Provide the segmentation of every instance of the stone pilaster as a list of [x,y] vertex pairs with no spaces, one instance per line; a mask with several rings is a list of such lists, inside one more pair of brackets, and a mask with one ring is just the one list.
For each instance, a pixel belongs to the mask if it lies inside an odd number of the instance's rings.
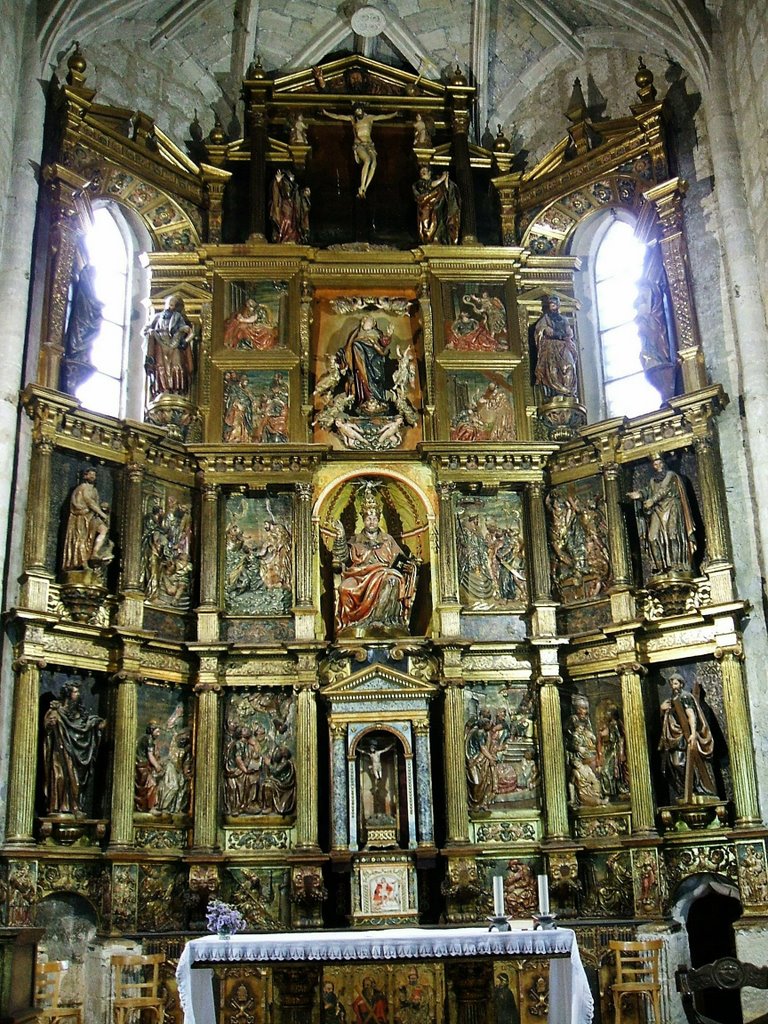
[[565,754],[559,689],[560,677],[542,677],[539,681],[539,724],[541,740],[541,764],[544,788],[545,816],[545,832],[547,840],[563,840],[569,838],[565,765]]
[[332,837],[332,849],[338,851],[347,849],[349,842],[347,823],[347,804],[348,800],[347,785],[347,763],[345,746],[346,734],[346,727],[344,723],[334,722],[330,724],[331,740],[332,790],[331,825]]
[[432,846],[434,842],[433,796],[431,780],[431,766],[429,736],[429,722],[425,720],[414,723],[415,771],[415,783],[417,806],[418,840],[419,845]]
[[715,655],[720,664],[723,686],[724,707],[727,725],[728,743],[737,825],[746,826],[760,824],[760,818],[754,757],[751,740],[751,731],[743,667],[743,649],[740,639],[716,648]]
[[133,673],[122,672],[113,677],[117,687],[117,695],[114,728],[114,751],[111,808],[110,848],[124,848],[133,845],[134,776],[137,726],[138,692],[138,679]]
[[651,787],[651,772],[642,693],[642,677],[645,673],[645,668],[636,662],[618,667],[621,683],[624,725],[626,736],[627,761],[629,772],[631,812],[633,834],[656,835],[653,794]]
[[46,662],[22,656],[14,662],[15,682],[10,764],[9,768],[6,842],[10,844],[27,844],[33,841],[34,806],[36,787],[37,748],[39,721],[39,690],[40,672]]

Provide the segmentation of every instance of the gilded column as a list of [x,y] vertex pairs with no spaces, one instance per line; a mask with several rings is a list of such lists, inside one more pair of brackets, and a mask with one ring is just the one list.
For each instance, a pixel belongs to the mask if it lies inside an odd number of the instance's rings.
[[33,660],[23,656],[14,662],[15,682],[8,788],[8,802],[6,839],[7,843],[31,843],[33,839],[34,805],[35,801],[38,733],[39,719],[39,684],[40,670],[45,667],[45,662]]
[[415,735],[414,739],[418,832],[418,844],[429,846],[434,845],[433,795],[432,791],[429,734],[429,721],[419,721],[414,724]]
[[441,483],[438,488],[439,498],[440,581],[441,595],[442,602],[458,604],[458,582],[456,552],[456,541],[453,502],[453,495],[455,488],[454,483]]
[[144,466],[136,462],[132,462],[127,467],[126,506],[122,543],[123,550],[122,569],[122,591],[139,592],[143,590],[141,550],[142,508],[142,488],[144,476]]
[[220,736],[218,703],[222,688],[218,683],[218,666],[215,658],[202,658],[199,681],[194,687],[197,698],[194,819],[193,844],[199,850],[213,850],[217,844],[218,804],[220,766]]
[[621,492],[621,468],[616,462],[608,462],[603,468],[606,514],[610,555],[614,585],[620,587],[628,586],[632,584],[630,553],[627,534],[621,508],[623,496]]
[[203,483],[202,492],[200,554],[200,602],[203,609],[212,609],[218,606],[218,505],[219,489],[216,484]]
[[464,758],[464,707],[462,683],[458,680],[445,680],[445,703],[443,724],[448,835],[447,840],[448,844],[469,843],[468,824],[468,807]]
[[348,800],[347,785],[347,763],[345,747],[346,731],[346,723],[330,722],[331,740],[331,758],[332,778],[331,783],[332,805],[331,811],[332,845],[333,850],[343,850],[348,847],[349,839],[347,824],[347,804]]
[[297,750],[302,752],[296,763],[297,785],[297,849],[317,849],[318,821],[317,749],[318,745],[316,700],[315,695],[317,683],[304,683],[298,687],[298,705],[296,743]]
[[624,724],[626,735],[626,748],[630,787],[630,798],[633,834],[656,835],[654,805],[651,784],[651,773],[642,690],[642,676],[646,670],[640,664],[632,663],[618,668],[621,684]]
[[312,485],[307,483],[299,483],[295,485],[294,522],[295,585],[296,589],[295,602],[298,608],[312,608],[312,511],[311,507],[312,493]]
[[133,673],[121,672],[112,678],[117,685],[117,696],[114,726],[114,752],[111,808],[110,848],[127,847],[133,845],[133,826],[134,784],[138,697],[138,680]]
[[551,598],[549,551],[544,505],[544,486],[539,480],[526,485],[527,508],[530,533],[530,542],[527,552],[531,569],[533,585],[532,594],[534,602],[549,602]]
[[470,117],[467,107],[467,96],[469,91],[466,80],[457,68],[448,87],[453,105],[451,116],[453,161],[461,200],[461,244],[472,244],[477,242],[476,216],[468,137]]
[[27,507],[27,523],[25,540],[24,561],[25,571],[46,571],[46,552],[50,513],[50,496],[53,444],[52,439],[39,433],[36,428],[31,458],[28,492],[31,497]]
[[561,681],[559,677],[548,677],[540,679],[539,692],[539,717],[541,741],[541,763],[544,787],[546,839],[551,840],[560,840],[569,838],[565,767],[565,755],[559,690],[558,685]]
[[715,648],[715,656],[720,664],[723,686],[724,707],[726,716],[729,752],[737,825],[755,825],[760,823],[760,819],[748,707],[742,663],[743,653],[742,642],[738,641],[731,645]]
[[725,514],[725,510],[712,435],[694,437],[694,443],[699,483],[702,495],[702,513],[704,521],[706,544],[706,567],[721,563],[730,564],[730,556]]

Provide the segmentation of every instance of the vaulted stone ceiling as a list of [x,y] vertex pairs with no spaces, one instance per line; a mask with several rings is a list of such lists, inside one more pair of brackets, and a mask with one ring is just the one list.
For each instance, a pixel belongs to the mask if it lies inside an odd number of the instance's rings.
[[602,53],[602,74],[593,76],[598,94],[613,85],[624,99],[619,114],[633,98],[626,57],[641,54],[659,72],[669,54],[702,86],[707,79],[711,17],[703,0],[369,0],[384,17],[382,33],[368,39],[353,32],[351,17],[367,0],[164,0],[42,0],[38,5],[38,35],[45,63],[60,66],[72,41],[79,40],[89,62],[89,86],[97,89],[102,102],[139,107],[158,117],[161,126],[181,142],[195,108],[205,128],[210,127],[214,110],[233,135],[239,130],[239,85],[250,59],[258,52],[267,71],[278,73],[315,64],[325,57],[353,51],[436,78],[458,63],[478,90],[477,136],[486,122],[517,125],[529,150],[535,149],[533,108],[563,125],[562,102],[575,76],[592,77],[595,53]]

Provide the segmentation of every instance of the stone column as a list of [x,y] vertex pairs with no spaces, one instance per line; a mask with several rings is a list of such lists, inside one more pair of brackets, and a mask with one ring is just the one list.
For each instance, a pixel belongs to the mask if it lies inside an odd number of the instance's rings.
[[294,511],[294,537],[295,579],[295,603],[297,608],[306,609],[313,609],[312,596],[312,485],[307,483],[296,483],[295,488]]
[[459,679],[445,680],[445,701],[443,722],[447,816],[447,845],[469,843],[468,824],[468,805],[464,756],[464,708],[462,684]]
[[654,804],[651,783],[651,771],[642,692],[642,677],[646,670],[637,662],[618,667],[621,684],[624,724],[626,735],[627,762],[629,772],[632,831],[634,835],[656,835]]
[[110,849],[123,848],[133,845],[133,820],[138,696],[138,679],[133,673],[121,672],[112,678],[117,685],[117,695],[114,728],[114,752],[111,809]]
[[316,682],[304,682],[295,688],[298,693],[298,706],[296,740],[297,751],[301,751],[301,757],[296,760],[297,792],[297,849],[317,849],[318,820],[317,749],[318,745],[316,707],[315,693],[317,688]]
[[440,586],[441,601],[453,604],[458,604],[458,581],[456,551],[456,538],[453,499],[455,488],[454,483],[441,483],[438,487],[439,498]]
[[414,724],[414,734],[415,762],[418,832],[418,845],[430,846],[434,844],[433,795],[431,780],[431,765],[428,721],[419,721]]
[[197,697],[194,819],[193,842],[196,849],[202,851],[212,851],[217,844],[219,781],[221,770],[220,746],[219,697],[222,691],[218,681],[218,665],[216,659],[203,657],[195,692]]
[[551,601],[551,583],[548,539],[544,506],[544,488],[542,482],[536,481],[527,484],[525,489],[527,505],[527,516],[530,532],[530,540],[527,553],[532,579],[532,597],[534,602],[541,601],[547,603]]
[[565,765],[565,754],[559,689],[558,684],[563,681],[558,677],[544,677],[539,680],[539,716],[541,743],[541,765],[544,789],[546,840],[561,840],[569,838]]
[[45,667],[45,662],[22,656],[14,662],[15,682],[9,775],[6,842],[10,844],[28,844],[33,842],[39,715],[39,681],[41,669]]
[[346,734],[346,727],[345,723],[331,722],[330,726],[331,738],[331,767],[332,771],[331,788],[332,805],[331,814],[332,850],[346,850],[349,843],[349,836],[347,824],[348,787],[347,780],[347,764],[345,744]]
[[760,819],[754,758],[751,740],[751,732],[745,682],[742,665],[744,655],[741,641],[715,648],[715,656],[720,663],[723,686],[724,706],[727,724],[728,742],[737,826],[759,825]]

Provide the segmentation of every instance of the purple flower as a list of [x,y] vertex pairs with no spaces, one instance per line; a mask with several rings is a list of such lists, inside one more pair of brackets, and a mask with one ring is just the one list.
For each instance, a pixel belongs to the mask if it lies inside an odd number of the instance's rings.
[[208,929],[212,932],[217,933],[223,931],[233,933],[244,931],[246,927],[245,920],[238,909],[224,902],[217,900],[211,900],[207,907],[206,920]]

